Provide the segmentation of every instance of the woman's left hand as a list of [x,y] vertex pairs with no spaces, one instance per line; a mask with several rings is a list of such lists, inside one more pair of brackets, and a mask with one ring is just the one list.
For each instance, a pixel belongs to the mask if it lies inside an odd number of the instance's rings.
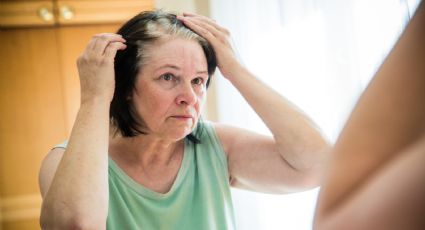
[[183,23],[198,34],[204,38],[213,46],[216,56],[217,60],[217,64],[220,70],[224,77],[228,78],[232,78],[236,73],[242,66],[237,59],[234,51],[230,42],[230,32],[226,29],[220,26],[213,20],[209,18],[203,16],[190,13],[184,13],[183,16],[177,16]]
[[224,77],[228,79],[265,123],[272,133],[274,137],[266,136],[229,126],[215,126],[218,135],[227,155],[229,166],[229,173],[232,179],[232,186],[270,193],[286,193],[296,191],[303,191],[317,186],[320,182],[324,165],[323,163],[328,149],[328,145],[312,122],[294,106],[277,92],[269,87],[256,77],[238,61],[230,43],[230,35],[228,31],[210,19],[205,17],[191,14],[177,17],[186,25],[209,42],[215,50],[218,66]]

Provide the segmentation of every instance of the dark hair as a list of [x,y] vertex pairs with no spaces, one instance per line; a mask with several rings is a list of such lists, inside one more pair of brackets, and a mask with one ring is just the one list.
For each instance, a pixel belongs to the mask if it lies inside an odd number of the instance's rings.
[[[128,21],[119,29],[117,33],[123,36],[126,41],[127,49],[118,51],[115,58],[115,89],[110,108],[110,119],[117,129],[116,132],[120,132],[125,137],[131,137],[146,133],[143,129],[147,127],[142,118],[138,117],[129,99],[135,87],[136,78],[147,57],[146,48],[151,45],[155,45],[154,42],[167,36],[175,37],[179,37],[196,41],[200,44],[206,57],[209,77],[206,86],[208,87],[217,64],[215,54],[213,48],[206,40],[184,25],[174,14],[161,11],[146,11],[137,15]],[[192,133],[186,137],[195,143],[199,143],[199,139]]]

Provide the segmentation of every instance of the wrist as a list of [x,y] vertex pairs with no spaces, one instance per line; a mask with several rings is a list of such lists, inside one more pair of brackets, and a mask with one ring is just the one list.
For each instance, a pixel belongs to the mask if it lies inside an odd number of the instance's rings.
[[91,96],[85,95],[81,95],[81,106],[94,106],[92,105],[101,106],[106,106],[109,108],[112,98],[108,96],[100,95],[89,95]]
[[232,82],[234,80],[244,75],[249,73],[249,72],[244,66],[239,63],[237,63],[230,68],[229,67],[229,71],[226,71],[224,74],[222,71],[223,76],[227,79]]

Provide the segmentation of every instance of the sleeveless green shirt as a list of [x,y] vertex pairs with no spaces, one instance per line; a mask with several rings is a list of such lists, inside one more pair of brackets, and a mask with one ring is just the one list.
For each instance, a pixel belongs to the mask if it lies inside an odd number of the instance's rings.
[[235,229],[235,224],[230,189],[226,155],[212,125],[205,121],[199,123],[197,128],[203,129],[199,138],[201,143],[195,144],[185,138],[184,156],[177,176],[170,190],[164,194],[152,191],[132,179],[122,170],[117,165],[113,160],[109,157],[109,208],[107,222],[107,229],[112,230],[200,230],[216,229],[220,230]]

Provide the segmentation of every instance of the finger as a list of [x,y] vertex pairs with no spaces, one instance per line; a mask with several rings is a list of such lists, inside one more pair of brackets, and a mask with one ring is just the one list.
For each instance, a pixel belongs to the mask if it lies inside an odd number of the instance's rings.
[[96,39],[93,37],[89,42],[87,46],[86,45],[86,49],[85,51],[87,52],[93,50],[94,45],[95,47]]
[[201,17],[215,22],[215,20],[202,15],[197,14],[188,12],[184,12],[183,15],[183,16],[188,17]]
[[183,15],[186,16],[199,16],[199,15],[194,13],[188,12],[183,12]]
[[115,57],[118,50],[122,50],[126,49],[127,46],[124,43],[120,42],[110,42],[106,48],[104,54],[105,58],[111,61],[113,61]]
[[95,46],[98,41],[98,39],[102,37],[103,36],[111,35],[113,33],[101,33],[93,35],[88,44],[86,48],[86,50],[91,51],[93,50]]
[[[110,36],[114,34],[112,33],[101,33],[93,35],[90,41],[91,47],[89,45],[88,48],[93,49],[96,42],[100,39],[102,39],[102,37],[106,36]],[[117,35],[120,36],[122,35]]]
[[200,20],[214,27],[218,30],[226,34],[227,35],[229,35],[229,31],[225,28],[221,26],[214,20],[210,18],[204,16],[191,13],[183,13],[183,21],[185,17],[186,18]]
[[105,51],[105,48],[112,42],[120,42],[125,43],[125,39],[123,39],[121,35],[108,33],[103,33],[105,34],[101,34],[95,35],[95,43],[92,49],[93,53],[96,55],[103,55]]
[[183,23],[198,34],[209,41],[211,43],[213,43],[213,39],[214,41],[216,38],[209,30],[200,25],[200,23],[192,20],[185,19],[184,21],[183,19]]
[[196,17],[201,18],[205,20],[212,21],[210,22],[214,22],[216,21],[208,17],[201,15],[200,15],[193,13],[184,12],[183,15],[185,17]]
[[227,34],[222,33],[221,31],[217,30],[217,28],[209,24],[204,21],[200,20],[196,18],[188,18],[184,21],[191,22],[195,25],[202,28],[210,33],[216,38],[222,41],[224,39]]
[[112,35],[113,37],[113,35],[122,36],[120,34],[105,32],[103,33],[99,33],[94,35],[94,37],[108,36]]

